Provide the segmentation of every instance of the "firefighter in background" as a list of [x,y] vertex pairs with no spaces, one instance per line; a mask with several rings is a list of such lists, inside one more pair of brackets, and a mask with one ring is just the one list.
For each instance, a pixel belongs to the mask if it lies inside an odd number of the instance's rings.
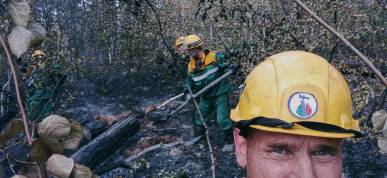
[[27,90],[26,109],[29,118],[33,120],[39,119],[48,116],[54,112],[54,102],[56,98],[58,91],[59,87],[64,83],[65,78],[62,73],[60,64],[52,64],[48,63],[47,57],[45,53],[41,50],[34,50],[31,57],[32,63],[31,68],[28,68],[24,76]]
[[[213,51],[203,48],[203,42],[199,36],[195,35],[190,35],[185,37],[180,48],[182,52],[188,53],[189,57],[188,72],[186,82],[189,88],[195,93],[212,82],[222,75],[230,67],[224,63],[224,53]],[[212,111],[216,111],[216,117],[217,125],[224,131],[227,141],[232,140],[232,123],[229,116],[228,99],[228,95],[230,88],[228,81],[224,80],[200,96],[199,109],[203,116],[203,119],[207,122]],[[204,129],[198,112],[196,112],[194,121],[195,127],[195,135],[199,135],[204,133]]]

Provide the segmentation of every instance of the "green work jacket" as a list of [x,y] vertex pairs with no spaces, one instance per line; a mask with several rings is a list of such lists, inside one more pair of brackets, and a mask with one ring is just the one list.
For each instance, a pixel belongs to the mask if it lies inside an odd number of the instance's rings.
[[[209,84],[225,73],[225,70],[227,66],[224,62],[224,55],[222,52],[218,52],[205,50],[205,57],[199,61],[191,58],[188,66],[188,73],[186,81],[191,90],[195,93]],[[202,96],[206,98],[209,97],[219,96],[220,95],[226,93],[230,90],[230,86],[226,80],[223,80],[215,86],[203,94]]]

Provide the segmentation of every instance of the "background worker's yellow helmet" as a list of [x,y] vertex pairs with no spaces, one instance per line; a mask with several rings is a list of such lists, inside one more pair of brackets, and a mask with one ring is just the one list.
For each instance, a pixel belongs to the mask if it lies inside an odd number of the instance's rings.
[[199,47],[202,47],[203,46],[203,42],[199,36],[195,35],[188,35],[188,36],[184,38],[183,44],[186,45],[187,49],[191,49]]
[[46,57],[45,53],[41,50],[35,50],[34,52],[33,50],[32,57],[35,58],[42,58]]
[[186,37],[182,36],[178,38],[177,38],[175,42],[175,47],[178,48],[182,45],[185,38]]
[[247,77],[245,81],[245,85],[236,108],[231,111],[231,118],[241,130],[248,127],[266,131],[292,134],[332,138],[347,138],[355,136],[360,136],[358,121],[353,119],[352,114],[352,102],[349,89],[347,84],[341,73],[321,57],[311,53],[299,51],[290,51],[277,54],[270,57],[256,67]]

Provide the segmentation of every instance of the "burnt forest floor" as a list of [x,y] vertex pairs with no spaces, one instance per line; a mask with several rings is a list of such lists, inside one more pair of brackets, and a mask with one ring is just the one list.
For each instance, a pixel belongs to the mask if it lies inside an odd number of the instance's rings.
[[[131,162],[129,166],[116,168],[104,173],[100,175],[101,178],[130,177],[143,178],[154,177],[163,177],[167,178],[171,177],[211,177],[211,161],[206,140],[204,138],[190,146],[179,145],[169,148],[156,150],[148,153]],[[194,114],[194,105],[189,105],[174,117],[167,120],[162,120],[167,113],[178,106],[182,103],[182,99],[170,103],[164,110],[155,112],[139,118],[141,128],[133,137],[125,138],[124,144],[112,155],[104,161],[104,164],[133,155],[151,146],[161,143],[170,143],[178,141],[188,141],[194,138],[192,119]],[[103,114],[111,115],[118,114],[127,111],[143,112],[147,106],[154,104],[158,104],[178,93],[178,91],[166,90],[170,92],[155,92],[155,89],[151,89],[146,87],[140,87],[132,88],[129,94],[114,96],[101,96],[95,93],[96,86],[88,83],[76,87],[83,87],[89,89],[82,92],[74,92],[75,98],[71,105],[62,107],[62,113],[77,120],[83,125],[92,121],[96,115]],[[364,138],[344,142],[344,167],[345,175],[342,177],[353,178],[380,178],[387,177],[387,156],[379,153],[376,143],[376,140],[373,134],[369,134]],[[244,177],[243,170],[237,166],[233,145],[225,145],[223,132],[218,129],[213,119],[210,123],[210,137],[214,151],[216,160],[216,171],[217,177]],[[236,97],[237,92],[233,93]],[[235,104],[236,101],[231,100]]]
[[[156,150],[148,153],[131,162],[130,166],[124,168],[120,167],[107,172],[100,175],[101,178],[122,177],[211,177],[211,161],[207,143],[204,137],[190,146],[179,145],[169,148]],[[107,158],[106,163],[130,156],[141,151],[146,148],[161,143],[167,144],[178,141],[185,142],[190,141],[195,138],[193,131],[193,125],[192,121],[194,114],[194,104],[189,105],[174,117],[167,120],[163,120],[169,111],[174,109],[182,103],[182,98],[171,103],[160,111],[156,111],[139,118],[141,126],[140,130],[133,136],[125,140],[121,148],[117,148],[116,153]],[[113,115],[128,111],[143,112],[147,106],[159,104],[177,93],[159,93],[146,87],[138,87],[131,90],[136,94],[129,95],[111,96],[100,96],[94,91],[95,87],[90,83],[82,85],[87,85],[88,90],[74,93],[75,97],[74,101],[69,105],[62,109],[65,116],[76,119],[83,125],[93,121],[95,116],[100,114],[109,115]],[[237,166],[233,145],[226,145],[223,132],[217,128],[215,121],[211,118],[210,125],[210,137],[216,160],[216,171],[217,177],[243,177],[243,171]],[[81,85],[76,87],[84,88]]]

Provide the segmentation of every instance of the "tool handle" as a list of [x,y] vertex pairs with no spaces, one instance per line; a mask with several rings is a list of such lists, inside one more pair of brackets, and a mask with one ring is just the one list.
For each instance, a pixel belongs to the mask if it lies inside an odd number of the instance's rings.
[[233,72],[233,70],[230,70],[215,80],[205,87],[203,88],[198,92],[192,95],[192,97],[188,99],[183,103],[176,109],[171,112],[166,118],[166,119],[170,118],[179,111],[187,105],[191,100],[196,98],[203,94],[203,93],[207,91],[211,88],[213,87],[228,76],[232,74]]
[[190,102],[190,98],[189,100],[184,101],[184,103],[183,103],[177,108],[167,115],[166,119],[168,119],[172,117],[173,116],[183,108]]
[[161,104],[158,106],[157,105],[157,110],[158,110],[162,107],[175,100],[185,95],[183,94],[185,93],[182,93],[169,99],[165,101]]

